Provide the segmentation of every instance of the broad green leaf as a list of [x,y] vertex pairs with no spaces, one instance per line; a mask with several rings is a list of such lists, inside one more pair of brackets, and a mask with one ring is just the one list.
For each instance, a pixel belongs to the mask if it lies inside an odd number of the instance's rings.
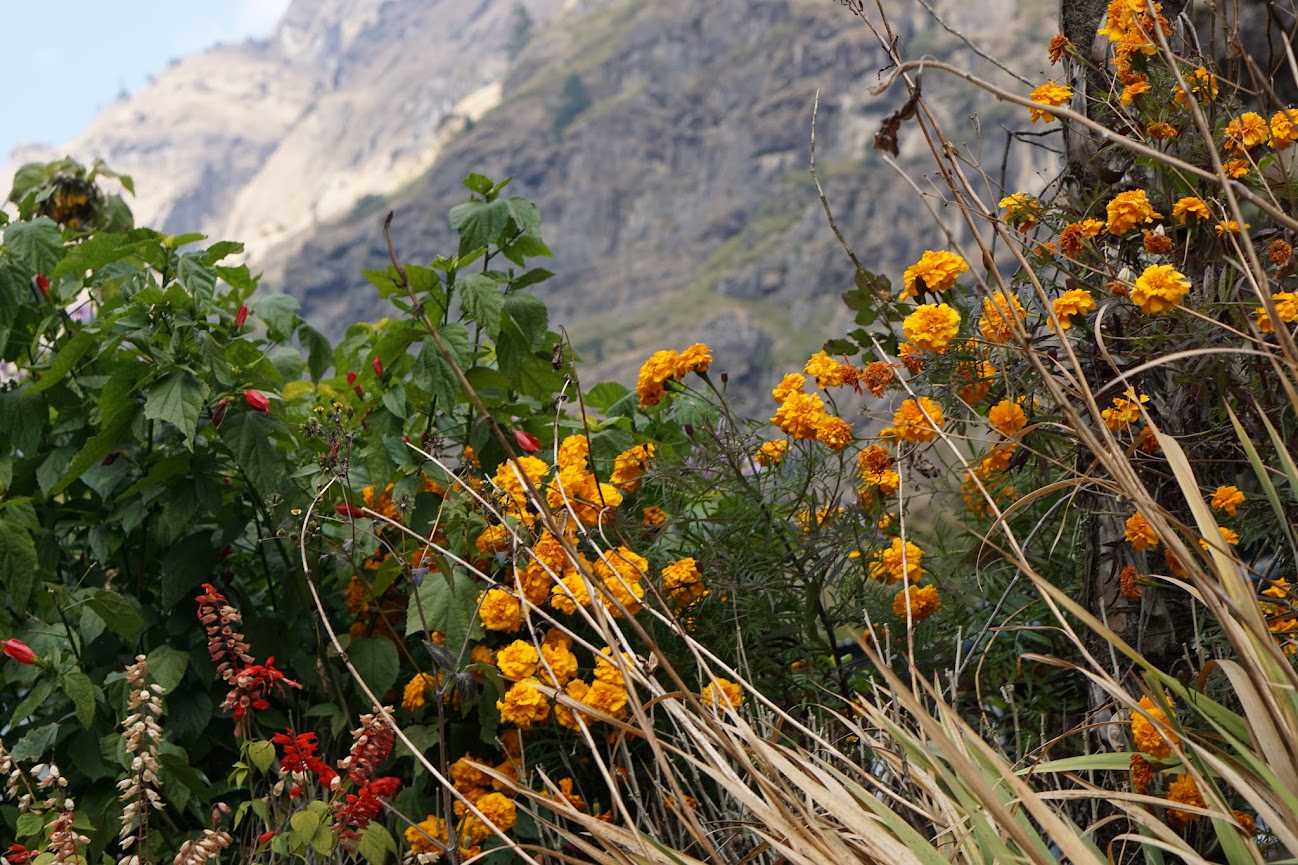
[[320,828],[323,816],[321,812],[310,810],[304,810],[294,813],[290,818],[290,824],[293,830],[303,839],[304,843],[310,843],[310,839],[315,835],[316,830]]
[[470,637],[481,638],[482,628],[477,612],[478,598],[481,587],[459,568],[450,577],[430,572],[407,607],[406,636],[423,633],[425,622],[429,631],[439,631],[446,636],[446,644],[452,653],[457,653]]
[[62,687],[64,692],[73,703],[75,713],[79,722],[83,728],[89,728],[94,721],[96,690],[88,675],[79,670],[74,670],[62,676]]
[[333,349],[328,339],[316,329],[305,323],[300,323],[298,329],[298,337],[302,344],[307,349],[308,355],[307,366],[313,381],[318,382],[324,375],[333,361]]
[[485,197],[493,189],[494,183],[490,178],[475,172],[469,174],[463,181],[463,185],[472,192]]
[[210,301],[214,296],[217,277],[215,270],[206,262],[204,253],[188,252],[177,257],[176,264],[177,279],[197,300]]
[[4,242],[18,262],[34,273],[52,274],[63,254],[63,237],[58,225],[48,218],[41,217],[28,222],[18,222],[6,226],[3,233]]
[[612,382],[604,382],[596,386],[584,395],[585,405],[599,409],[606,409],[630,393],[630,389],[620,383]]
[[208,387],[186,371],[178,370],[168,374],[153,384],[148,390],[144,407],[145,418],[168,422],[179,428],[185,437],[186,446],[192,451],[198,418],[207,399]]
[[247,746],[248,757],[252,764],[263,774],[268,773],[276,758],[275,745],[270,741],[266,740],[250,741]]
[[248,304],[250,310],[267,323],[271,338],[278,340],[288,340],[294,331],[294,317],[299,306],[298,301],[289,295],[280,293],[251,299]]
[[13,746],[9,753],[14,762],[36,762],[57,740],[59,725],[55,723],[46,723],[32,729]]
[[33,686],[31,690],[18,705],[7,722],[15,726],[23,722],[42,706],[55,690],[55,681],[48,679],[42,679]]
[[179,684],[189,663],[189,653],[170,646],[161,646],[148,654],[148,662],[151,681],[159,685],[168,693],[172,692]]
[[63,258],[48,276],[53,283],[66,275],[80,276],[87,271],[99,271],[107,265],[135,255],[141,248],[155,242],[151,232],[142,237],[135,233],[125,234],[99,232],[69,248]]
[[245,251],[245,244],[235,241],[218,241],[206,249],[202,254],[204,261],[208,264],[213,265],[231,255],[236,255]]
[[45,821],[44,813],[27,812],[18,815],[16,826],[17,838],[20,840],[41,835],[44,829]]
[[413,384],[440,402],[438,407],[444,410],[455,403],[459,386],[453,370],[431,338],[424,343],[414,362],[411,374]]
[[457,323],[451,323],[439,329],[439,334],[447,348],[455,359],[458,365],[463,369],[471,363],[472,357],[472,352],[469,332],[463,324]]
[[236,267],[220,266],[214,266],[214,270],[218,277],[238,292],[238,296],[245,297],[253,292],[257,286],[258,278],[252,275],[247,265],[240,265]]
[[143,626],[143,618],[133,605],[123,595],[108,589],[98,589],[84,601],[104,620],[108,628],[128,642],[133,640]]
[[479,274],[471,274],[460,281],[461,303],[464,313],[481,327],[492,339],[500,331],[502,310],[505,306],[505,297],[497,281]]
[[99,432],[87,441],[69,466],[62,480],[50,491],[52,495],[62,492],[94,465],[98,464],[112,451],[119,446],[130,429],[140,410],[139,404],[133,399],[125,399],[116,404],[111,414],[106,413],[104,421]]
[[441,284],[441,277],[435,270],[414,265],[406,265],[405,268],[412,292],[424,303],[432,306],[427,311],[431,319],[437,321],[446,310],[446,296]]
[[490,246],[496,242],[508,223],[511,215],[507,201],[498,200],[490,203],[479,201],[470,201],[452,208],[449,214],[451,227],[460,234],[459,254],[463,255],[476,248]]
[[535,349],[539,347],[548,329],[548,311],[546,305],[533,295],[521,292],[516,292],[505,297],[503,314],[515,323],[519,331],[529,342],[530,348]]
[[392,642],[386,638],[358,637],[352,641],[347,650],[348,656],[356,670],[373,691],[380,694],[388,691],[397,680],[400,664],[396,649]]
[[539,242],[539,233],[541,225],[541,218],[537,207],[535,203],[522,196],[512,196],[505,201],[510,215],[520,230],[535,237]]
[[41,371],[41,379],[32,383],[29,393],[37,393],[43,391],[61,382],[86,353],[90,349],[98,344],[102,337],[98,334],[82,328],[72,335],[59,350],[49,367]]
[[0,583],[8,588],[15,612],[21,615],[26,612],[33,586],[37,575],[38,563],[36,549],[32,538],[28,531],[9,520],[0,520]]
[[403,294],[403,290],[400,285],[396,270],[390,266],[386,270],[372,269],[362,270],[362,274],[378,291],[381,298],[386,299]]
[[38,450],[49,416],[49,409],[44,397],[24,389],[0,391],[0,441],[6,442],[6,451],[17,450],[26,453],[34,453]]
[[382,403],[394,417],[404,420],[407,414],[406,395],[404,385],[399,381],[394,381],[382,391]]
[[221,436],[233,453],[238,464],[256,488],[264,495],[273,492],[285,475],[285,463],[280,457],[275,445],[276,435],[281,428],[281,423],[268,413],[231,409],[221,428]]
[[[420,754],[428,754],[440,742],[440,735],[436,727],[432,725],[415,725],[402,728]],[[398,740],[396,744],[396,750],[397,756],[414,756],[404,743]],[[424,770],[423,765],[419,760],[414,760],[414,770],[416,777]]]
[[383,865],[387,860],[389,854],[395,855],[397,851],[397,844],[393,837],[383,825],[377,822],[371,822],[361,834],[357,846],[357,850],[369,865]]

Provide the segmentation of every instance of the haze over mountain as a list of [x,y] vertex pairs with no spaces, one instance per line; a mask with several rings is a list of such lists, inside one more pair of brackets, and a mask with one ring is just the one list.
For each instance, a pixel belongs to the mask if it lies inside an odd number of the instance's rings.
[[[445,211],[467,196],[459,181],[471,171],[516,178],[510,190],[538,201],[558,276],[538,292],[551,306],[551,322],[566,326],[598,377],[629,379],[648,352],[705,340],[741,391],[767,388],[775,366],[800,362],[848,318],[837,296],[852,283],[852,267],[829,231],[807,169],[812,101],[820,91],[817,150],[821,176],[840,225],[868,267],[894,278],[925,249],[945,243],[920,201],[871,146],[881,119],[902,104],[904,91],[870,95],[888,61],[868,28],[833,0],[294,0],[271,39],[217,47],[176,62],[144,90],[111,106],[64,149],[28,148],[14,155],[6,172],[31,159],[100,157],[135,179],[137,223],[246,241],[250,262],[264,273],[263,288],[299,296],[309,316],[332,331],[384,313],[359,271],[387,263],[380,222],[392,207],[401,257],[423,261],[454,249]],[[1054,5],[1046,0],[948,0],[933,5],[950,27],[1042,81]],[[965,85],[930,74],[924,81],[952,139],[978,148],[997,170],[1007,131],[1025,126],[1023,112],[979,97]],[[980,64],[918,4],[892,2],[889,19],[908,57],[929,53]],[[1011,159],[1005,188],[1037,188],[1049,160]],[[901,164],[925,172],[925,142],[903,129]]]

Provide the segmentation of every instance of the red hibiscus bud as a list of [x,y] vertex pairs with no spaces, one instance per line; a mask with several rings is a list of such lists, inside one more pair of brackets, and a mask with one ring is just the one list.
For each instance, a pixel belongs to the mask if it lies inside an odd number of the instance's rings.
[[349,385],[354,385],[359,375],[354,371],[349,370],[346,374],[347,381]]
[[384,367],[379,357],[375,356],[372,361],[372,366],[376,374],[380,379],[383,375]]
[[237,312],[235,320],[237,329],[241,330],[245,326],[249,311],[247,306],[241,304]]
[[269,412],[269,400],[267,396],[255,390],[249,389],[244,392],[245,401],[253,410],[261,412]]
[[48,290],[50,286],[50,280],[43,274],[37,274],[35,277],[35,285],[41,293],[43,297],[48,297]]
[[356,383],[358,376],[356,372],[349,370],[346,375],[348,384],[353,386],[353,388],[358,395],[363,397],[364,395],[363,389],[358,385]]
[[521,430],[514,430],[513,435],[514,439],[519,448],[526,453],[531,454],[539,450],[541,445],[539,439],[531,433]]
[[258,845],[262,845],[267,843],[278,834],[274,829],[261,834],[258,839]]
[[9,639],[0,644],[0,649],[6,655],[12,659],[20,663],[29,665],[35,662],[36,656],[33,650],[22,641],[15,639]]
[[335,510],[339,515],[352,518],[363,518],[366,516],[363,510],[349,503],[342,503],[335,506]]

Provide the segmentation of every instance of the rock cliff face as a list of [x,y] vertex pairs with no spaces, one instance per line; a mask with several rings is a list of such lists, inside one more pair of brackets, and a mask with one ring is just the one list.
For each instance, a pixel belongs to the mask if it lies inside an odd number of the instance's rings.
[[[817,148],[821,177],[840,225],[866,266],[897,279],[906,265],[943,240],[911,188],[870,147],[878,123],[905,99],[899,90],[874,98],[868,92],[889,64],[867,27],[832,0],[527,0],[532,35],[515,58],[506,52],[518,16],[512,0],[296,0],[271,41],[218,48],[182,61],[145,92],[110,109],[69,148],[136,176],[140,221],[246,240],[267,287],[300,296],[308,312],[334,331],[379,309],[375,294],[358,275],[362,268],[384,266],[381,217],[395,207],[398,251],[412,261],[454,249],[445,211],[466,197],[459,181],[470,171],[515,177],[513,190],[538,201],[559,277],[541,288],[555,323],[566,326],[598,377],[632,378],[639,361],[656,349],[706,340],[737,389],[751,396],[769,387],[776,366],[800,362],[846,319],[838,294],[851,285],[851,265],[829,231],[807,169],[812,104],[820,91]],[[950,0],[935,5],[950,27],[1020,64],[1024,46],[1031,46],[1029,77],[1040,77],[1054,6],[1047,0]],[[924,91],[946,110],[946,134],[999,160],[1007,127],[1023,126],[1022,113],[974,96],[965,86],[928,75]],[[908,56],[933,53],[979,63],[921,7],[889,3],[892,25]],[[914,129],[903,131],[901,165],[923,166],[924,143]],[[1030,160],[1014,160],[1004,186],[1040,187]],[[576,77],[590,100],[575,114],[563,94]]]

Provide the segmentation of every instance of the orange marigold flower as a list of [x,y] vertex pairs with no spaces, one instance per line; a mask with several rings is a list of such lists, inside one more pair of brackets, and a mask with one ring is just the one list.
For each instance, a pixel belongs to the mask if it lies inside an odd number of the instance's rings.
[[1004,219],[1007,223],[1018,226],[1024,231],[1028,231],[1035,225],[1040,206],[1038,201],[1026,193],[1018,192],[1005,197],[998,202],[998,206],[1006,211]]
[[898,357],[909,372],[916,375],[924,369],[924,358],[922,350],[908,343],[904,342],[899,344],[898,349]]
[[1137,189],[1120,193],[1107,204],[1108,232],[1113,235],[1121,235],[1140,223],[1151,222],[1156,219],[1161,219],[1162,215],[1156,212],[1148,200],[1145,190]]
[[1211,215],[1206,203],[1200,198],[1191,196],[1182,198],[1175,202],[1172,209],[1172,215],[1181,225],[1192,219],[1208,219]]
[[[1073,92],[1070,86],[1056,84],[1053,80],[1039,86],[1032,91],[1030,98],[1033,102],[1048,107],[1057,107],[1067,105],[1072,99]],[[1028,108],[1031,122],[1042,120],[1048,123],[1056,119],[1051,113],[1040,108]]]
[[895,377],[893,371],[898,365],[879,361],[875,361],[867,364],[861,372],[858,379],[859,383],[877,397],[882,397],[886,389]]
[[1152,255],[1164,255],[1171,251],[1174,245],[1172,239],[1161,232],[1161,225],[1159,231],[1152,231],[1148,229],[1142,229],[1142,239],[1145,250]]
[[1088,238],[1097,236],[1105,229],[1105,222],[1101,220],[1092,218],[1085,218],[1079,223],[1082,233]]
[[484,593],[480,601],[479,614],[485,629],[509,632],[517,631],[523,621],[521,605],[517,598],[502,589],[491,589]]
[[940,292],[952,287],[960,275],[969,270],[969,265],[962,257],[952,252],[927,250],[916,263],[907,268],[903,275],[904,289],[898,299],[916,298],[919,292],[916,280],[922,281],[925,290],[931,292]]
[[1255,112],[1246,112],[1228,123],[1225,130],[1225,146],[1228,151],[1243,152],[1266,142],[1269,137],[1269,130],[1266,120]]
[[[1187,773],[1179,776],[1168,786],[1167,799],[1169,803],[1177,803],[1202,808],[1206,805],[1204,800],[1192,776]],[[1168,807],[1167,820],[1169,825],[1178,829],[1183,829],[1191,822],[1197,819],[1199,815],[1185,810]]]
[[511,538],[508,528],[502,524],[487,526],[477,537],[475,545],[479,552],[486,554],[503,551],[509,548]]
[[790,394],[797,393],[801,393],[806,383],[805,377],[796,373],[789,373],[784,376],[780,384],[773,389],[772,396],[776,402],[784,402]]
[[1071,289],[1064,292],[1059,298],[1055,299],[1052,305],[1053,312],[1062,330],[1067,330],[1072,328],[1074,316],[1083,316],[1087,313],[1096,309],[1095,300],[1089,291],[1082,289]]
[[769,467],[779,465],[783,460],[788,449],[788,442],[784,440],[774,440],[763,443],[754,454],[754,458],[758,464]]
[[531,678],[515,683],[507,690],[503,698],[496,703],[502,722],[513,724],[521,729],[526,729],[536,723],[542,722],[549,716],[550,704],[542,690],[543,686],[538,680]]
[[1245,834],[1250,837],[1256,834],[1256,823],[1254,817],[1246,812],[1237,809],[1232,811],[1234,816]]
[[1180,737],[1170,728],[1166,712],[1157,706],[1147,695],[1139,700],[1139,710],[1133,712],[1131,719],[1131,735],[1138,751],[1157,759],[1163,759],[1171,756],[1173,746],[1180,743]]
[[993,384],[996,368],[986,360],[976,359],[971,362],[961,362],[956,368],[954,374],[954,380],[962,383],[957,392],[960,398],[969,405],[974,405],[982,401],[988,394]]
[[1015,335],[1015,322],[1020,328],[1026,316],[1026,311],[1016,295],[1007,295],[998,289],[992,296],[983,299],[983,315],[979,321],[979,328],[984,337],[991,342],[1001,344],[1008,342]]
[[897,583],[905,579],[912,583],[918,583],[924,573],[921,563],[924,553],[917,545],[898,537],[892,539],[891,546],[877,551],[869,566],[869,577],[883,581],[887,578]]
[[497,669],[508,679],[520,680],[532,676],[540,666],[540,653],[530,642],[522,640],[516,640],[510,645],[500,649],[497,653],[496,660]]
[[[1219,90],[1216,76],[1211,74],[1204,66],[1200,66],[1188,78],[1190,90],[1197,99],[1211,101],[1217,98]],[[1174,101],[1178,106],[1189,109],[1189,100],[1181,86],[1176,86],[1174,93]]]
[[708,594],[703,583],[703,577],[694,558],[685,558],[668,564],[661,571],[664,588],[673,602],[679,605],[686,605]]
[[937,438],[938,430],[944,425],[944,417],[942,407],[928,397],[921,396],[917,399],[907,399],[899,406],[894,415],[893,422],[897,434],[904,440],[914,442],[926,442]]
[[638,374],[637,391],[640,398],[640,405],[646,407],[658,404],[666,394],[665,382],[677,379],[680,355],[674,350],[662,350],[654,353],[642,366]]
[[1215,230],[1219,236],[1223,236],[1227,234],[1237,234],[1244,230],[1250,229],[1251,225],[1247,223],[1243,225],[1242,229],[1238,222],[1234,220],[1219,221],[1215,226]]
[[[1221,537],[1225,544],[1232,546],[1239,544],[1239,534],[1232,529],[1225,527],[1218,527]],[[1208,552],[1209,546],[1209,541],[1205,538],[1201,538],[1199,542],[1201,548]]]
[[1163,552],[1165,562],[1171,575],[1180,579],[1187,579],[1188,575],[1177,556],[1169,549],[1165,548]]
[[404,687],[403,694],[402,707],[408,711],[414,712],[421,708],[425,705],[427,698],[435,693],[438,685],[438,679],[429,673],[418,673]]
[[1143,515],[1138,512],[1126,520],[1125,531],[1125,539],[1132,544],[1136,551],[1140,552],[1152,547],[1158,546],[1159,540],[1155,532],[1149,525]]
[[[1277,292],[1272,295],[1272,301],[1281,320],[1286,323],[1291,323],[1298,320],[1298,294],[1291,292]],[[1255,312],[1259,329],[1264,333],[1274,333],[1274,323],[1269,317],[1265,307],[1257,307]]]
[[1281,239],[1276,239],[1270,243],[1267,249],[1267,254],[1271,261],[1278,267],[1282,267],[1288,263],[1292,257],[1293,251],[1293,246]]
[[794,438],[808,439],[816,437],[816,432],[821,423],[827,416],[823,401],[818,394],[795,393],[790,394],[781,404],[770,421],[788,435]]
[[1177,137],[1178,133],[1177,129],[1171,125],[1165,122],[1155,122],[1149,124],[1146,129],[1147,134],[1152,138],[1159,140],[1168,140]]
[[1238,179],[1245,176],[1249,173],[1251,166],[1247,160],[1243,159],[1234,159],[1224,162],[1222,168],[1227,177],[1234,179]]
[[1233,517],[1237,515],[1237,507],[1245,501],[1246,497],[1235,485],[1224,485],[1218,487],[1212,496],[1210,502],[1210,507],[1214,510],[1221,510]]
[[639,489],[650,460],[654,457],[656,446],[651,442],[636,445],[620,454],[615,458],[613,471],[610,478],[610,483],[629,493]]
[[1061,33],[1053,37],[1050,42],[1048,48],[1048,55],[1051,65],[1055,65],[1073,45],[1068,38]]
[[940,354],[946,351],[951,339],[955,337],[959,330],[960,316],[956,309],[945,303],[940,304],[921,304],[903,321],[903,333],[912,344],[922,349]]
[[1139,753],[1132,753],[1129,763],[1130,767],[1132,791],[1137,794],[1144,795],[1148,794],[1152,786],[1153,777],[1152,768],[1147,759]]
[[851,424],[836,416],[826,415],[818,424],[815,431],[815,437],[817,441],[835,451],[840,451],[853,441],[853,432]]
[[843,364],[821,351],[812,356],[807,362],[804,368],[805,373],[814,377],[819,387],[824,388],[841,386],[844,382],[845,369]]
[[1120,103],[1125,106],[1130,104],[1137,97],[1146,93],[1150,90],[1150,84],[1146,78],[1140,78],[1125,86],[1119,97]]
[[660,526],[665,524],[668,518],[666,512],[660,507],[656,505],[651,505],[642,508],[642,525],[646,527]]
[[692,372],[701,373],[708,371],[712,360],[710,349],[704,344],[698,343],[690,346],[679,354],[676,359],[676,378],[683,378],[685,374]]
[[1005,399],[991,408],[988,415],[988,421],[994,430],[1008,437],[1014,437],[1026,426],[1027,420],[1024,412],[1019,402]]
[[931,585],[921,586],[910,585],[899,591],[893,599],[893,609],[896,615],[905,619],[909,611],[909,618],[914,621],[920,621],[930,617],[939,611],[941,604],[940,596],[936,587]]
[[1060,234],[1059,243],[1060,248],[1065,256],[1074,260],[1080,253],[1086,237],[1083,232],[1080,223],[1068,223]]
[[1138,305],[1145,314],[1156,315],[1163,314],[1175,308],[1190,289],[1190,283],[1187,277],[1178,271],[1171,265],[1150,265],[1137,279],[1130,295],[1132,301]]
[[1123,595],[1129,599],[1134,600],[1139,600],[1142,594],[1142,590],[1137,584],[1137,571],[1133,565],[1127,564],[1121,571],[1119,575],[1120,583],[1120,590]]
[[878,445],[869,445],[858,454],[858,476],[864,484],[879,487],[883,495],[891,495],[896,492],[900,482],[899,474],[892,469],[893,460],[891,454],[884,448]]
[[742,704],[744,697],[741,687],[736,683],[724,678],[717,677],[702,690],[701,699],[704,705],[715,708],[727,708],[736,709]]
[[1270,123],[1270,146],[1277,150],[1286,148],[1298,140],[1298,109],[1290,108],[1275,112]]

